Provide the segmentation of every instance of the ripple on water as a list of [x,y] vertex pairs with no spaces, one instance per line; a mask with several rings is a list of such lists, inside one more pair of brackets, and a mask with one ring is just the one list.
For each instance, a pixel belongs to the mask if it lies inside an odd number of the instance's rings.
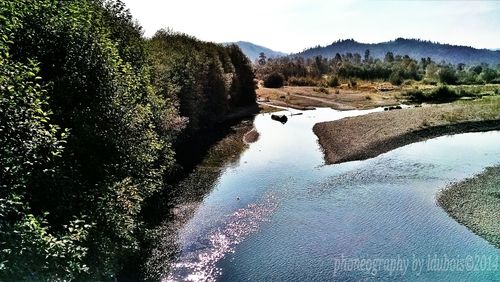
[[247,207],[239,209],[232,213],[224,223],[209,234],[206,239],[200,238],[197,244],[201,243],[206,246],[193,251],[192,249],[181,256],[176,262],[172,264],[170,274],[162,281],[177,281],[181,280],[190,281],[215,281],[222,271],[216,267],[217,262],[221,260],[225,255],[234,251],[236,246],[251,234],[257,231],[263,222],[269,221],[270,216],[278,206],[278,201],[276,195],[272,194],[267,194],[260,202],[249,204]]

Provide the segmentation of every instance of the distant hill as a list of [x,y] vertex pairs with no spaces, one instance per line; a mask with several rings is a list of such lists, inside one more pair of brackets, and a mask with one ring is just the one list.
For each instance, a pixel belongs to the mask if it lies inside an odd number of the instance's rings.
[[455,64],[461,63],[472,64],[487,63],[493,65],[500,64],[500,51],[494,51],[486,49],[477,49],[470,47],[437,43],[415,39],[407,39],[399,38],[393,41],[371,44],[361,43],[354,40],[341,40],[324,47],[318,46],[293,55],[301,56],[307,58],[320,55],[324,57],[333,58],[336,54],[355,53],[359,53],[363,58],[365,50],[369,49],[371,57],[383,59],[387,52],[392,52],[396,55],[408,55],[413,58],[417,59],[429,57],[438,62],[444,61]]
[[268,48],[261,46],[248,42],[243,41],[239,41],[237,42],[233,42],[221,43],[224,45],[234,44],[238,45],[245,55],[253,62],[258,58],[260,53],[262,52],[269,58],[273,58],[288,55],[282,52],[272,50]]

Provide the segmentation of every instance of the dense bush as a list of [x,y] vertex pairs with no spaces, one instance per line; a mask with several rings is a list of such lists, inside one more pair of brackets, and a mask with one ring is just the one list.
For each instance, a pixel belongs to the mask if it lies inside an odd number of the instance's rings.
[[458,79],[458,78],[455,71],[452,67],[448,66],[441,68],[438,73],[440,82],[447,84],[451,84],[452,85],[457,83]]
[[[32,275],[41,280],[57,279],[71,279],[88,269],[82,258],[88,251],[83,245],[88,233],[83,220],[69,220],[67,226],[56,232],[49,230],[45,215],[36,211],[28,203],[32,196],[29,192],[35,187],[40,179],[53,177],[65,143],[65,133],[52,123],[50,111],[44,110],[47,105],[47,87],[40,84],[40,77],[37,76],[39,69],[32,61],[27,64],[16,63],[3,51],[0,55],[0,89],[2,89],[0,100],[0,215],[0,237],[2,257],[0,263],[0,280],[14,280]],[[42,270],[51,269],[47,272]]]
[[264,80],[264,86],[268,88],[278,88],[283,87],[284,83],[284,79],[285,80],[282,74],[278,73],[271,73],[271,74],[267,76]]
[[441,86],[426,92],[421,90],[411,90],[406,93],[406,97],[411,100],[417,102],[433,102],[448,101],[455,100],[463,96],[468,96],[472,94],[462,90],[458,93],[454,90],[446,86]]
[[389,81],[391,84],[399,86],[400,85],[403,83],[403,79],[399,72],[394,72],[390,75],[389,80]]
[[55,176],[68,133],[52,122],[52,114],[48,107],[48,87],[39,76],[40,68],[33,60],[27,59],[22,62],[16,62],[9,53],[13,36],[21,26],[21,19],[27,11],[25,4],[18,2],[0,2],[0,24],[2,31],[0,38],[0,180],[0,245],[2,255],[0,261],[0,280],[35,279],[39,280],[62,279],[72,279],[88,270],[83,259],[87,252],[84,242],[87,236],[87,230],[89,226],[85,224],[83,218],[76,220],[72,219],[56,230],[50,230],[45,213],[41,213],[30,204],[33,189],[40,188],[38,181]]

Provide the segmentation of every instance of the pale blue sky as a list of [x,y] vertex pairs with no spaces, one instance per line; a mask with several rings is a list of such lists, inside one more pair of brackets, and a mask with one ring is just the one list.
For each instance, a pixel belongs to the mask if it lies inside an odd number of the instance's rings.
[[130,9],[133,15],[141,24],[145,30],[146,36],[150,36],[160,28],[169,27],[176,31],[187,33],[203,40],[218,42],[236,41],[240,40],[252,42],[278,51],[289,52],[297,52],[316,45],[327,45],[339,39],[352,38],[361,42],[371,43],[392,40],[398,37],[415,38],[480,48],[500,48],[500,1],[377,1],[348,0],[342,1],[312,0],[256,0],[248,1],[226,0],[123,0]]

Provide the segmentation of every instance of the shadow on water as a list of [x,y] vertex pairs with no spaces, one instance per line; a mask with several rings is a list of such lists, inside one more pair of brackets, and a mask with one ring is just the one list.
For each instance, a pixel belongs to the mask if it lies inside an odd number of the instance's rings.
[[177,241],[177,231],[190,219],[205,196],[212,190],[224,167],[234,166],[238,163],[240,154],[248,147],[243,140],[244,134],[253,128],[253,117],[246,117],[223,122],[216,128],[202,132],[176,148],[177,155],[176,160],[178,167],[168,175],[167,185],[161,192],[150,198],[141,213],[147,231],[142,246],[143,251],[139,256],[130,258],[118,277],[118,281],[159,280],[161,274],[168,273],[169,266],[178,254],[179,248]]

